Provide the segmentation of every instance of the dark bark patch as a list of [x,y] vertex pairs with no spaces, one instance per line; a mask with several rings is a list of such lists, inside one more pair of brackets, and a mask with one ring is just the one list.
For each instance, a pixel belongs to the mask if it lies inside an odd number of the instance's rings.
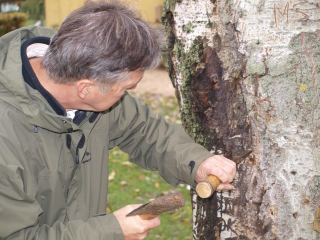
[[[201,132],[206,132],[206,146],[208,149],[214,146],[214,154],[222,154],[231,159],[242,151],[250,149],[249,125],[247,115],[246,105],[240,89],[241,78],[233,81],[227,81],[223,80],[224,68],[222,62],[219,58],[216,48],[204,47],[207,44],[202,44],[203,52],[200,56],[200,61],[195,67],[195,76],[188,91],[193,113],[197,116],[203,128]],[[197,205],[206,212],[206,219],[202,215],[197,216],[198,226],[198,232],[202,230],[197,239],[219,239],[217,233],[226,230],[238,234],[234,224],[231,220],[226,223],[222,217],[222,213],[233,216],[237,215],[238,220],[243,218],[248,205],[245,195],[241,193],[237,199],[231,200],[217,193],[208,199],[198,199]],[[248,190],[248,185],[242,183],[246,181],[248,166],[245,164],[240,164],[238,170],[240,177],[238,183],[235,187],[239,192],[244,193]],[[259,196],[253,199],[253,205],[259,213],[260,204],[263,196],[263,190],[259,191],[258,185],[258,179],[256,178],[253,188],[260,192]],[[256,224],[251,226],[252,229],[261,229],[262,222],[256,217]],[[215,43],[217,48],[221,44],[221,40],[219,36],[215,36]],[[256,165],[256,160],[254,155],[249,160],[252,165]],[[217,229],[213,233],[212,226]]]
[[249,239],[249,238],[243,235],[239,235],[241,236],[229,238],[225,238],[225,240],[240,240],[238,239],[245,240],[252,240],[254,239]]
[[[217,215],[218,210],[221,206],[221,205],[218,200],[218,192],[215,192],[210,198],[202,199],[198,197],[197,199],[197,203],[193,202],[192,206],[194,207],[195,205],[202,206],[197,208],[196,220],[197,221],[193,223],[198,225],[197,229],[199,229],[198,235],[196,239],[201,240],[219,239],[215,237],[215,236],[220,233],[220,229],[219,229],[218,225],[222,225],[222,223],[223,219]],[[196,193],[192,188],[191,193],[191,195],[196,195]]]
[[255,155],[251,155],[253,156],[249,157],[246,163],[248,166],[252,166],[256,165],[256,160]]
[[175,29],[175,23],[173,13],[171,11],[167,11],[166,14],[166,18],[170,26],[172,31],[176,30]]
[[253,181],[252,186],[253,187],[255,188],[257,185],[257,177],[254,177]]
[[[247,116],[246,106],[242,96],[238,91],[240,87],[239,81],[232,81],[234,82],[224,81],[222,78],[224,71],[222,63],[217,54],[216,50],[209,47],[207,47],[203,52],[201,63],[197,65],[196,72],[196,81],[194,81],[189,92],[192,104],[193,112],[198,116],[205,127],[212,134],[208,135],[207,146],[215,146],[215,154],[222,152],[226,157],[231,158],[242,151],[250,148],[249,139],[249,126]],[[217,40],[217,45],[219,45],[219,40]]]
[[[165,17],[162,17],[162,23],[165,25],[168,37],[168,42],[167,49],[168,47],[167,56],[167,63],[166,63],[168,71],[173,85],[175,89],[176,88],[174,78],[175,80],[176,73],[174,68],[174,64],[172,60],[174,55],[173,56],[173,51],[175,43],[176,43],[175,30],[175,22],[173,14],[170,10],[167,10],[165,13]],[[177,96],[179,95],[177,94],[176,94]]]

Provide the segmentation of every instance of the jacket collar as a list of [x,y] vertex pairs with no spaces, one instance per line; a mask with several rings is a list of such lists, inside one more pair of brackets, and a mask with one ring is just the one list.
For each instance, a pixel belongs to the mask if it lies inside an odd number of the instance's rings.
[[23,67],[21,55],[21,47],[24,42],[37,36],[51,37],[56,31],[47,28],[32,26],[28,26],[9,33],[0,38],[0,47],[1,51],[0,58],[0,99],[6,102],[20,111],[24,114],[30,124],[43,128],[56,133],[68,132],[68,129],[76,130],[80,128],[64,115],[59,115],[48,102],[46,98],[40,93],[38,89],[34,89],[35,86],[31,87],[28,82],[26,84],[22,71]]
[[[27,71],[28,67],[23,70],[21,47],[25,42],[36,37],[43,36],[49,38],[56,32],[54,30],[46,28],[34,26],[27,26],[7,34],[0,38],[0,99],[24,113],[25,116],[30,124],[43,128],[56,133],[69,132],[71,128],[75,131],[79,129],[78,125],[70,120],[66,116],[57,114],[55,107],[60,105],[47,102],[48,97],[42,95],[36,86],[34,81],[29,79],[27,83],[24,78],[26,73],[22,73],[22,71]],[[99,114],[90,113],[86,114],[86,118],[83,122],[88,118],[89,122],[93,122],[98,118]]]
[[62,116],[66,116],[66,112],[65,110],[57,100],[41,85],[35,73],[32,68],[26,53],[28,46],[29,46],[35,43],[41,43],[49,45],[50,41],[50,38],[46,37],[35,37],[30,39],[29,39],[22,44],[21,49],[22,71],[23,76],[24,80],[28,85],[34,89],[38,90],[41,94],[46,100],[52,108],[57,114]]

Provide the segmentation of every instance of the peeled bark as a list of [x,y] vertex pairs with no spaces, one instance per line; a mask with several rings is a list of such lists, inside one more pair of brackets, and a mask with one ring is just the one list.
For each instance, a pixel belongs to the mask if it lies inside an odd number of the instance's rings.
[[169,38],[168,53],[168,67],[180,106],[183,125],[188,133],[199,143],[215,154],[222,154],[231,159],[241,151],[252,149],[252,155],[237,163],[237,175],[233,184],[235,189],[230,192],[218,192],[209,199],[201,200],[193,192],[194,210],[194,239],[320,239],[319,233],[313,230],[315,213],[320,204],[320,169],[317,165],[320,161],[319,141],[320,115],[319,103],[320,71],[320,4],[316,0],[302,1],[258,0],[165,0],[163,20]]

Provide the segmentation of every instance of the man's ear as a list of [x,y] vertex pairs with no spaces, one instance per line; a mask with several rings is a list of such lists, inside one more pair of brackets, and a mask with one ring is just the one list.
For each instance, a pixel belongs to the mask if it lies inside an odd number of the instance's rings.
[[86,95],[90,94],[91,90],[95,84],[96,83],[88,79],[82,79],[76,82],[77,95],[83,100],[88,96]]

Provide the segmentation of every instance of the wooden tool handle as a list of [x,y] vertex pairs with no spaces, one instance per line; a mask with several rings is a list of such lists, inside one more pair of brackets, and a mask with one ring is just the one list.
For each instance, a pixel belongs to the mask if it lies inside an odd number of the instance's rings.
[[159,215],[157,214],[142,214],[144,215],[139,215],[142,220],[150,220],[157,217]]
[[196,190],[197,194],[202,198],[207,198],[211,196],[216,190],[219,185],[221,184],[221,180],[217,177],[213,175],[209,175],[204,181],[198,183]]

